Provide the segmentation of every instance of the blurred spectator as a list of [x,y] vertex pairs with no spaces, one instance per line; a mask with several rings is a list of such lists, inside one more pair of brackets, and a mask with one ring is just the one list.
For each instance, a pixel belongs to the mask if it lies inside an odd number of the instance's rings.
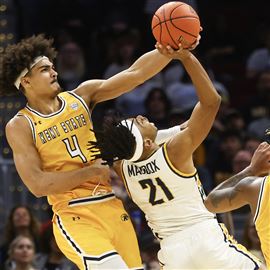
[[225,115],[224,121],[225,127],[228,130],[230,130],[238,132],[244,136],[246,127],[244,118],[240,112],[238,110],[234,109],[229,109]]
[[184,74],[184,70],[182,64],[177,61],[172,61],[163,69],[162,74],[163,72],[164,87],[168,88],[170,84],[177,83],[180,79],[181,81]]
[[134,29],[130,30],[126,30],[120,33],[118,37],[117,36],[107,49],[107,56],[109,63],[104,73],[103,78],[106,79],[128,68],[134,61],[138,57],[139,53],[140,41],[141,37],[138,31]]
[[39,224],[29,208],[25,206],[15,206],[11,211],[6,224],[5,229],[4,236],[5,234],[5,240],[3,244],[1,245],[0,250],[0,254],[1,262],[3,263],[7,258],[7,252],[9,244],[12,242],[15,237],[20,235],[28,237],[32,239],[35,244],[36,248],[38,247],[39,228]]
[[163,90],[162,88],[158,88],[154,87],[150,91],[147,96],[144,103],[145,105],[145,115],[148,119],[149,121],[154,123],[158,129],[164,129],[169,128],[170,103],[170,102],[166,94]]
[[250,213],[247,217],[242,237],[243,243],[243,244],[249,251],[260,259],[264,262],[265,262],[261,249],[260,239],[259,238],[253,222],[253,219],[251,214]]
[[56,64],[57,68],[58,75],[58,79],[64,90],[70,90],[74,89],[83,81],[87,80],[87,70],[84,58],[83,52],[80,46],[75,42],[71,41],[65,44],[64,44],[59,48],[59,52]]
[[235,174],[241,171],[249,165],[252,157],[251,151],[250,153],[248,150],[239,150],[235,155],[233,159],[233,174]]
[[253,134],[247,134],[245,140],[244,145],[244,149],[247,150],[253,155],[253,154],[259,145],[262,141],[259,137]]
[[162,87],[161,79],[160,75],[156,75],[155,77],[149,80],[143,84],[137,87],[130,92],[122,95],[116,99],[116,107],[123,115],[127,117],[131,117],[138,114],[144,115],[145,114],[144,101],[147,95],[151,90],[152,88],[157,87]]
[[233,165],[233,159],[236,154],[242,147],[242,139],[241,135],[237,132],[233,131],[225,131],[221,136],[219,141],[218,141],[210,147],[207,156],[207,167],[212,170],[212,173],[214,177],[215,185],[219,184],[221,182],[227,178],[231,176],[233,168],[232,163]]
[[260,119],[269,117],[270,113],[270,107],[269,109],[270,99],[270,69],[264,71],[259,74],[255,85],[255,89],[253,90],[254,94],[250,97],[250,99],[245,105],[242,111],[243,115],[244,115],[247,122],[248,124],[252,121]]
[[21,236],[18,236],[10,243],[8,253],[9,257],[5,264],[5,269],[3,270],[36,270],[38,269],[33,266],[33,263],[35,255],[35,248],[34,243],[31,238],[25,236],[19,235]]
[[40,247],[41,253],[38,254],[35,261],[35,264],[39,270],[78,270],[77,266],[67,259],[61,251],[58,246],[53,235],[53,231],[52,224],[48,224],[47,228],[43,228],[45,229],[41,232],[40,243]]
[[255,77],[261,72],[265,70],[270,68],[270,26],[265,26],[262,31],[261,29],[260,37],[262,41],[262,45],[263,47],[255,49],[248,57],[246,65],[246,76],[249,80]]
[[195,89],[187,72],[184,72],[181,82],[180,79],[176,82],[169,85],[165,90],[166,93],[169,98],[172,105],[172,110],[176,110],[176,109],[180,112],[187,112],[191,111],[194,107],[198,100]]
[[[141,38],[137,30],[133,30],[123,32],[119,35],[114,43],[110,44],[107,54],[111,62],[106,69],[103,76],[106,79],[127,68],[132,64],[134,60],[137,56],[140,48],[140,40]],[[120,112],[126,116],[132,116],[136,114],[145,114],[144,105],[144,101],[149,91],[154,87],[161,87],[163,83],[161,73],[160,73],[155,76],[141,85],[137,87],[132,91],[128,93],[122,95],[115,100],[115,106]]]
[[260,118],[251,122],[248,126],[248,132],[257,136],[262,139],[264,138],[265,131],[270,125],[270,115],[267,117]]

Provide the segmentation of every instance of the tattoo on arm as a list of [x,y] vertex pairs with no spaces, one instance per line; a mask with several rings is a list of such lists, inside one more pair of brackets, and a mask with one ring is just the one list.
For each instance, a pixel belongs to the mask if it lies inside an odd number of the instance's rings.
[[218,208],[222,202],[226,202],[231,206],[233,205],[233,201],[236,197],[238,195],[243,191],[243,188],[236,185],[244,178],[245,185],[249,185],[257,178],[255,177],[245,177],[246,174],[242,174],[240,173],[230,178],[219,185],[209,194],[209,198],[213,207]]
[[225,192],[221,194],[218,192],[217,194],[215,193],[210,196],[211,204],[212,202],[213,207],[218,208],[220,204],[222,201],[226,201],[229,202],[230,207],[232,205],[232,201],[237,195],[241,190],[237,188],[233,190],[228,191],[230,192]]
[[223,182],[217,186],[214,190],[220,190],[226,188],[235,186],[237,184],[243,179],[248,177],[249,178],[253,180],[257,177],[252,177],[250,176],[250,172],[247,168],[247,170],[244,170],[233,176]]

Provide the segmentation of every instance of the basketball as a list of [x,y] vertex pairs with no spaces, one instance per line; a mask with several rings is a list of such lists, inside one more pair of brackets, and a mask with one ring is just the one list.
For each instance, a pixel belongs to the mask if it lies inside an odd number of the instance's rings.
[[155,13],[152,19],[152,32],[156,40],[163,45],[169,45],[176,50],[179,46],[181,35],[189,44],[193,44],[196,40],[199,34],[200,30],[200,20],[198,15],[194,9],[189,5],[185,3],[177,1],[178,2],[169,2],[161,6]]

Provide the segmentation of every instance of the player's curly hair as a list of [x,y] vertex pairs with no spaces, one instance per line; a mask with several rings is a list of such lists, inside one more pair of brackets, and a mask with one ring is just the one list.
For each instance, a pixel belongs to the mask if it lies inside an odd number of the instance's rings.
[[[57,52],[52,46],[53,42],[53,39],[46,39],[43,34],[36,35],[38,36],[33,35],[32,37],[21,40],[20,42],[16,44],[8,45],[3,52],[0,57],[0,95],[7,95],[15,93],[18,91],[14,85],[14,82],[25,67],[29,69],[35,58],[39,56],[46,56],[52,61],[55,59]],[[19,90],[23,91],[22,86]]]
[[136,141],[134,136],[130,130],[125,126],[116,118],[109,121],[105,121],[102,130],[93,129],[96,139],[96,141],[89,141],[89,148],[87,149],[94,153],[92,161],[101,158],[104,162],[102,163],[107,165],[112,166],[115,161],[125,159],[130,159],[134,154],[135,149],[136,145]]

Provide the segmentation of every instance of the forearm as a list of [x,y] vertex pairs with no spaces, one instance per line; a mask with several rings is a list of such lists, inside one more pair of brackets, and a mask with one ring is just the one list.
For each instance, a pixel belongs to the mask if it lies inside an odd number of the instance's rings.
[[243,179],[245,178],[253,175],[253,173],[250,167],[250,165],[243,170],[237,174],[224,181],[214,188],[209,195],[213,192],[217,190],[221,190],[226,188],[233,187],[237,184]]
[[142,83],[147,80],[149,79],[161,71],[172,59],[169,58],[163,55],[156,49],[146,53],[134,62],[134,63],[129,69],[129,71],[133,72],[134,70],[138,75]]
[[199,100],[202,105],[209,105],[207,106],[219,105],[220,101],[220,97],[217,92],[212,83],[207,73],[198,60],[194,55],[190,53],[190,55],[183,60],[182,61],[182,62],[192,81],[197,93]]
[[[248,177],[252,175],[252,172],[249,166],[247,168],[225,181],[220,184],[209,193],[204,202],[205,205],[208,210],[215,213],[227,212],[238,208],[246,204],[247,204],[247,199],[245,195],[245,184],[243,180],[250,181]],[[250,180],[253,181],[253,179]]]
[[40,171],[35,173],[31,176],[28,177],[25,183],[33,194],[38,197],[50,195],[64,192],[69,191],[73,189],[83,183],[87,181],[97,184],[102,181],[104,181],[104,175],[100,169],[94,168],[89,166],[84,168],[76,170],[63,172],[48,172]]

